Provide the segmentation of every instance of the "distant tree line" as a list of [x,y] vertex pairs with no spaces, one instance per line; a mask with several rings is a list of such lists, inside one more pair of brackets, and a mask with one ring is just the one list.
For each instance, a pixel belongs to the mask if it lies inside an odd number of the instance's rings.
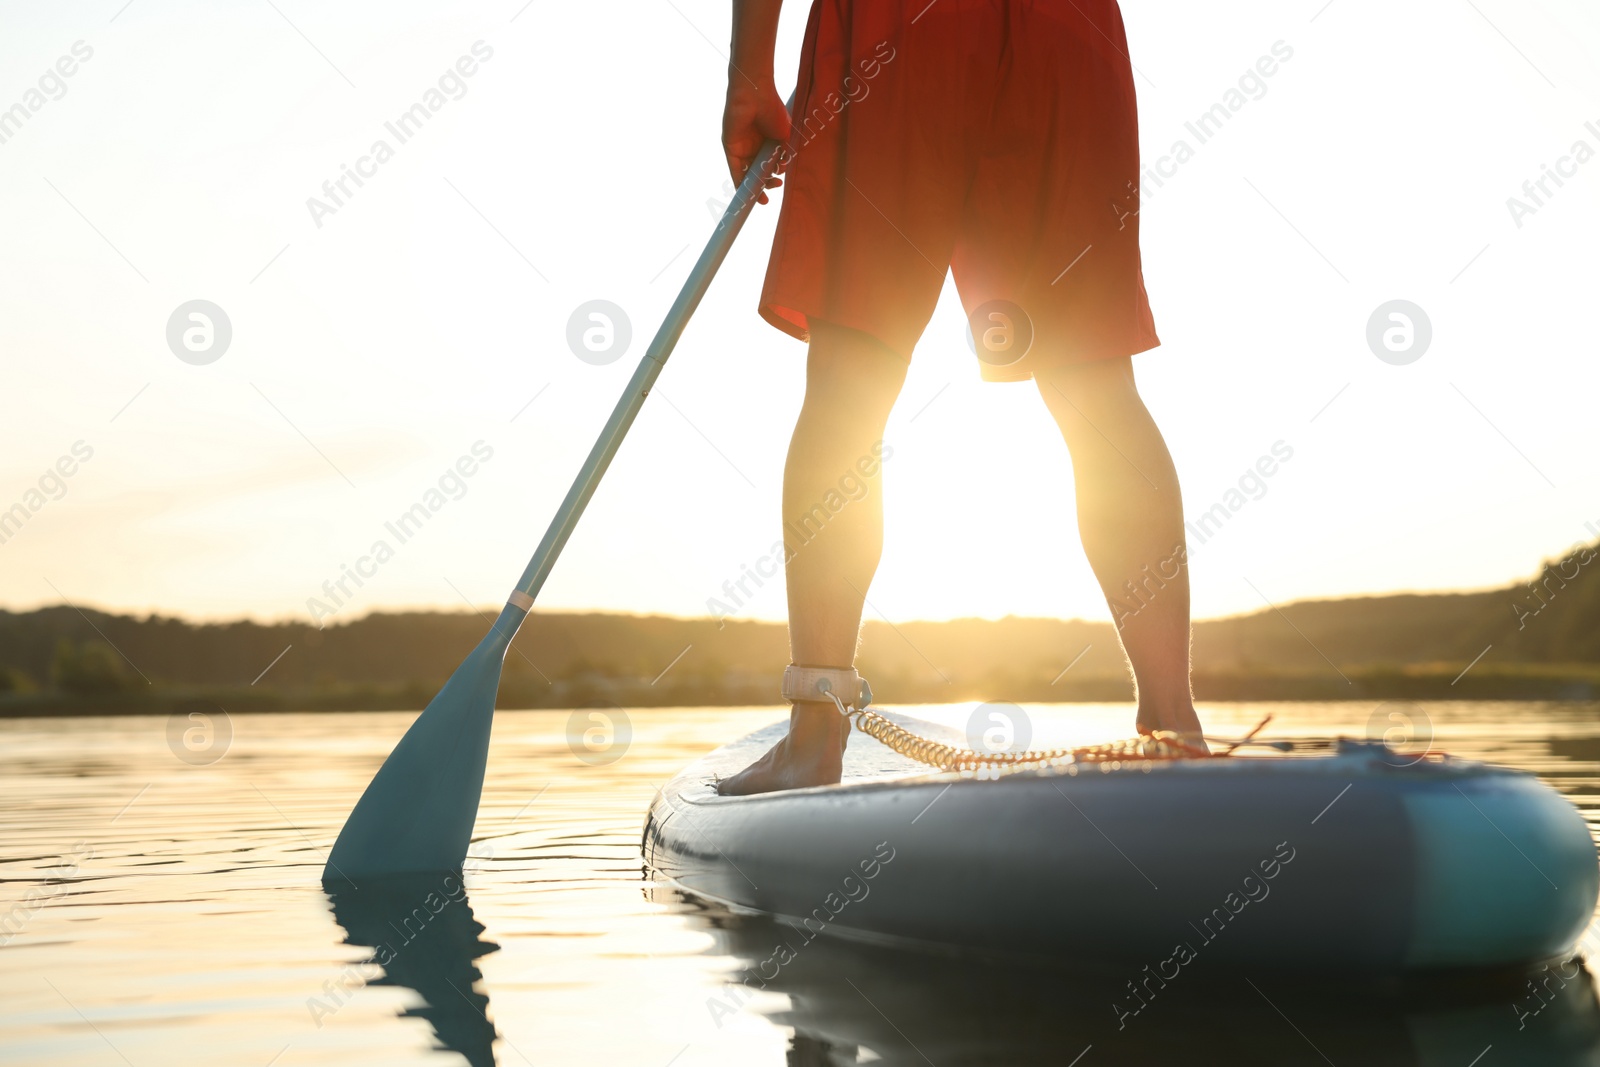
[[[1332,699],[1369,696],[1600,697],[1600,562],[1595,545],[1543,565],[1531,582],[1485,592],[1308,601],[1195,625],[1196,694],[1203,699]],[[0,712],[151,710],[204,695],[243,708],[421,707],[483,634],[488,617],[470,612],[378,613],[323,629],[301,622],[196,623],[165,616],[133,617],[62,605],[21,613],[0,611]],[[570,706],[598,698],[636,704],[776,703],[777,678],[788,659],[787,631],[780,623],[609,614],[535,611],[506,656],[501,702],[509,706]],[[1132,691],[1112,625],[1075,620],[1010,618],[865,625],[859,664],[885,702],[980,699],[1124,700]]]

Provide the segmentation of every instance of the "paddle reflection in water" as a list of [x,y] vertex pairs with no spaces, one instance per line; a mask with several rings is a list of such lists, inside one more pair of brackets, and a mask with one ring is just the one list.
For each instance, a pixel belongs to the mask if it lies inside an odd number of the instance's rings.
[[373,948],[372,956],[347,968],[311,1006],[313,1014],[334,1012],[362,985],[389,985],[413,989],[422,999],[422,1005],[402,1010],[401,1017],[423,1017],[433,1028],[441,1048],[461,1054],[472,1067],[494,1067],[496,1031],[488,1016],[489,998],[474,987],[483,976],[474,961],[499,949],[499,945],[480,939],[485,927],[474,918],[460,874],[440,873],[362,878],[359,884],[335,881],[324,883],[336,920],[346,933],[345,943]]
[[[1394,981],[1339,979],[1226,969],[1199,958],[1172,981],[1147,984],[1139,1012],[1128,981],[1147,977],[1116,968],[974,958],[817,935],[772,919],[733,912],[659,884],[645,890],[657,903],[674,904],[715,939],[711,954],[725,956],[735,965],[711,1014],[756,1011],[792,1031],[791,1067],[879,1062],[889,1067],[955,1067],[966,1064],[1200,1065],[1362,1064],[1466,1067],[1475,1063],[1559,1067],[1600,1062],[1600,1013],[1593,979],[1579,962],[1528,971]],[[1532,1002],[1544,1005],[1536,1016],[1526,1010]]]

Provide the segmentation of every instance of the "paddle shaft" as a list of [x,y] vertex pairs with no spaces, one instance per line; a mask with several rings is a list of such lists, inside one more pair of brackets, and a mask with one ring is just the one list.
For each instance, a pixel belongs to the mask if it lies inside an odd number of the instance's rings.
[[532,605],[680,337],[735,240],[769,174],[769,165],[779,145],[769,141],[755,159],[647,350],[508,601],[526,612]]
[[408,729],[358,801],[334,845],[324,871],[324,881],[427,871],[460,871],[470,844],[485,773],[495,703],[505,653],[679,338],[734,241],[767,177],[777,145],[769,142],[754,162],[650,345],[514,591],[488,633]]

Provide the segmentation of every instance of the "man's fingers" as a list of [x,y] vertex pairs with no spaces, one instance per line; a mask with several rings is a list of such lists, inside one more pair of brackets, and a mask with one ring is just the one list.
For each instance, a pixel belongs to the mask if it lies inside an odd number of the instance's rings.
[[[768,140],[781,140],[778,121],[768,118],[764,120],[758,117],[754,122],[730,122],[733,131],[724,134],[723,144],[725,157],[731,179],[736,186],[742,185],[764,146]],[[766,189],[778,188],[783,180],[777,176],[777,159],[763,178],[755,193],[758,203],[767,203]],[[788,117],[785,113],[778,116],[779,121]]]
[[750,163],[747,157],[737,155],[725,149],[725,156],[729,172],[733,182],[736,186],[741,183]]
[[[764,146],[770,140],[787,142],[791,121],[787,110],[774,91],[767,92],[771,99],[763,99],[758,91],[752,95],[736,84],[730,84],[728,101],[723,118],[722,142],[730,176],[736,185],[742,185]],[[765,189],[775,188],[781,183],[776,177],[781,161],[774,159],[774,163],[762,177],[756,191],[759,202],[766,203]]]

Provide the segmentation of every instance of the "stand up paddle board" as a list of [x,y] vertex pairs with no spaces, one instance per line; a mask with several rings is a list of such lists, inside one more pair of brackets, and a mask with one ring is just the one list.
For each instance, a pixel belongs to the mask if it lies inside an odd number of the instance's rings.
[[[1530,775],[1445,756],[1402,756],[1378,742],[1340,741],[1305,754],[1073,763],[994,776],[930,771],[860,732],[852,733],[839,785],[739,797],[717,796],[714,783],[749,765],[785,733],[780,722],[714,751],[671,780],[658,794],[647,817],[642,852],[653,874],[696,896],[778,918],[808,931],[1033,956],[1143,960],[1162,973],[1202,956],[1229,964],[1396,973],[1451,968],[1498,968],[1569,954],[1593,914],[1600,882],[1595,845],[1571,803]],[[879,712],[916,735],[955,746],[965,742],[955,730],[894,713]]]

